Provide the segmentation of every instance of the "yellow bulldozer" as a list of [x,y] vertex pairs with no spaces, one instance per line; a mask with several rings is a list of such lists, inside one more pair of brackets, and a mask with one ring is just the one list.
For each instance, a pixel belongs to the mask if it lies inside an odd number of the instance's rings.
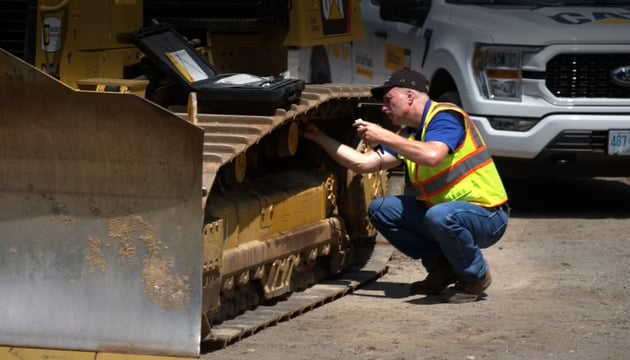
[[372,150],[355,137],[351,124],[356,117],[381,119],[367,85],[306,84],[289,104],[261,114],[249,110],[246,99],[231,111],[207,112],[194,91],[184,91],[132,41],[134,33],[151,23],[165,23],[221,73],[273,76],[286,71],[288,46],[315,45],[364,37],[357,0],[234,0],[230,1],[88,0],[11,0],[0,3],[0,70],[0,326],[0,358],[31,358],[116,359],[138,354],[151,357],[199,357],[203,343],[225,345],[293,314],[333,299],[383,271],[392,249],[380,240],[366,217],[367,202],[387,191],[388,173],[357,175],[333,163],[315,145],[299,138],[299,121],[309,119],[340,140],[367,152]]

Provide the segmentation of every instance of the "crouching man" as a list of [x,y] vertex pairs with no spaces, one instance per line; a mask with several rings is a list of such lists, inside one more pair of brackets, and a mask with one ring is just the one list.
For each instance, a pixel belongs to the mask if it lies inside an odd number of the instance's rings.
[[368,211],[371,222],[390,243],[407,256],[421,260],[428,273],[427,277],[410,285],[410,294],[442,295],[445,302],[458,303],[477,301],[491,283],[490,270],[481,250],[495,244],[506,231],[510,209],[507,204],[508,198],[501,179],[484,141],[473,122],[463,110],[452,104],[433,101],[428,97],[428,81],[422,74],[409,70],[400,70],[392,74],[384,84],[371,90],[374,97],[383,101],[382,110],[400,130],[393,132],[374,123],[357,119],[354,125],[358,134],[376,150],[362,153],[328,136],[312,123],[302,123],[302,135],[322,147],[326,153],[342,165],[359,174],[394,168],[404,162],[408,178],[420,195],[385,196],[371,202]]

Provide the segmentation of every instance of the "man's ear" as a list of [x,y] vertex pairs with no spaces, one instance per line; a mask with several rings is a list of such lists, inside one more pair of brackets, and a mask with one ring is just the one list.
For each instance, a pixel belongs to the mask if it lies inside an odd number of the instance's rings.
[[408,90],[406,91],[408,100],[408,104],[411,105],[415,99],[416,98],[414,92],[410,90]]

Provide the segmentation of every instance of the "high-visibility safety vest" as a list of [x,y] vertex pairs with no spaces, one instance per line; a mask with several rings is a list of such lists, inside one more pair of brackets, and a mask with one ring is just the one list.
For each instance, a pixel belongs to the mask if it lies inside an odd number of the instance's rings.
[[[421,131],[420,140],[424,141],[427,127],[436,114],[442,111],[455,111],[463,116],[465,129],[465,137],[462,143],[439,164],[434,167],[419,165],[399,154],[398,157],[406,164],[408,176],[412,184],[420,190],[419,200],[426,202],[430,206],[449,201],[465,201],[487,207],[494,207],[504,204],[508,199],[506,192],[493,160],[488,151],[486,145],[474,123],[464,111],[452,104],[432,101],[430,105]],[[416,140],[415,134],[410,134],[407,139],[414,141]]]

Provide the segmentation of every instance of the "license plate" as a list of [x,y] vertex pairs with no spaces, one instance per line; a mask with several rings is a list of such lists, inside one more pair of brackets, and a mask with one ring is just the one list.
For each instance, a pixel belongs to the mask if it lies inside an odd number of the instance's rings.
[[608,153],[610,155],[630,155],[630,130],[609,130]]

